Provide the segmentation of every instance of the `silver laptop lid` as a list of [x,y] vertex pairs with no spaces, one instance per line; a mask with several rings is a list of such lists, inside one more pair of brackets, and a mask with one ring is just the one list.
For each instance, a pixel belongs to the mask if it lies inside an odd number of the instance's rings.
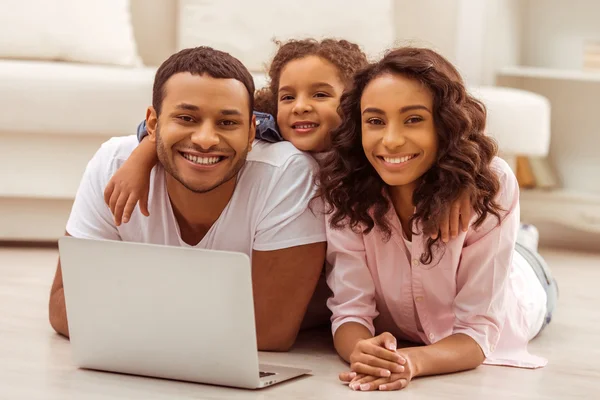
[[256,387],[259,381],[258,358],[255,327],[250,260],[246,254],[123,242],[90,240],[66,237],[59,239],[59,244],[66,304],[73,354],[78,367],[238,387]]

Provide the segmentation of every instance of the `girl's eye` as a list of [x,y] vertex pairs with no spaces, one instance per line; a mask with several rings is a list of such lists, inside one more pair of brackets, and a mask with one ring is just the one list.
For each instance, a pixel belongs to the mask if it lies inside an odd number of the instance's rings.
[[381,119],[377,118],[371,118],[366,121],[368,124],[377,125],[383,125],[384,123]]
[[293,100],[293,97],[290,95],[286,95],[281,97],[281,101],[284,101]]
[[327,93],[319,92],[314,95],[314,97],[322,98],[326,97],[330,97]]
[[180,115],[182,116],[178,116],[177,118],[185,122],[192,122],[194,121],[192,117],[187,115]]
[[409,124],[414,124],[423,121],[423,118],[418,116],[413,116],[415,117],[411,117],[405,121]]

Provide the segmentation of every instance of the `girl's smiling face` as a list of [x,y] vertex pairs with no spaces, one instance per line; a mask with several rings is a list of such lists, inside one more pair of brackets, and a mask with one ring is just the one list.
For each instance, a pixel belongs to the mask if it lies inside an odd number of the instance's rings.
[[375,78],[366,86],[361,99],[361,107],[362,142],[365,155],[385,183],[393,187],[413,184],[431,168],[437,160],[438,140],[433,113],[434,101],[432,92],[424,85],[417,81],[398,74],[387,73]]
[[282,136],[300,150],[311,152],[321,152],[327,150],[330,132],[340,125],[341,119],[337,111],[345,86],[336,67],[326,60],[320,57],[312,55],[291,61],[282,69],[279,82],[277,122]]

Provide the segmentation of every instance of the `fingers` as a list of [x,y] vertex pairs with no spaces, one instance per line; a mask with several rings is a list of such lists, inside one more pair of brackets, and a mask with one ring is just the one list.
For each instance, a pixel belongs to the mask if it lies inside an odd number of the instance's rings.
[[395,352],[397,348],[397,343],[396,339],[393,335],[388,332],[383,332],[379,337],[381,341],[381,345],[387,349],[393,352]]
[[113,215],[114,215],[115,223],[118,227],[121,224],[124,210],[127,203],[130,196],[124,193],[122,193],[119,197],[117,201],[116,200],[115,209]]
[[394,351],[387,350],[381,347],[372,344],[369,346],[365,345],[361,347],[362,355],[356,358],[358,359],[351,361],[356,361],[363,362],[370,365],[377,365],[369,363],[372,360],[378,360],[383,364],[379,365],[383,368],[389,368],[386,366],[391,364],[397,366],[405,364],[406,360],[402,356],[398,354]]
[[409,381],[397,374],[395,374],[387,378],[380,378],[372,376],[366,376],[358,375],[354,380],[350,382],[349,386],[352,390],[369,391],[377,390],[384,391],[390,391],[403,389],[407,386]]
[[[361,380],[367,376],[363,374],[357,374],[355,377],[350,383],[353,383],[358,381]],[[374,378],[377,379],[377,377]]]
[[138,198],[135,194],[131,194],[127,200],[127,201],[124,207],[122,222],[125,223],[129,222],[130,217],[136,205]]
[[355,372],[349,371],[351,372],[343,372],[339,374],[339,380],[343,382],[350,382],[358,376]]
[[443,242],[446,243],[449,241],[449,233],[450,229],[449,228],[450,222],[450,217],[448,213],[445,213],[442,217],[440,223],[440,231],[441,237]]
[[[121,191],[118,186],[113,185],[105,190],[105,200],[109,207],[113,215],[116,226],[119,226],[123,223],[128,223],[137,203],[140,202],[140,210],[144,216],[149,216],[148,205],[148,193],[146,192],[141,199],[136,193],[129,193],[126,191]],[[111,196],[107,198],[109,191]]]
[[382,391],[387,391],[400,390],[406,388],[408,384],[408,380],[404,379],[400,379],[389,383],[384,383],[379,385],[379,390]]
[[[459,230],[466,232],[468,229],[472,211],[470,197],[464,194],[451,205],[449,212],[442,215],[439,228],[441,237],[443,242],[446,243],[458,236]],[[431,237],[434,241],[438,237],[438,233],[431,234]]]
[[390,378],[377,378],[370,381],[368,381],[364,380],[364,381],[360,383],[359,387],[360,391],[369,391],[378,390],[378,389],[381,385],[385,385],[389,383],[390,383]]
[[458,232],[460,228],[460,211],[461,203],[455,203],[451,206],[449,219],[450,227],[450,238],[454,239],[458,236]]
[[115,185],[112,179],[111,179],[107,185],[104,192],[104,200],[107,205],[111,204],[110,203],[110,200],[114,190],[115,186]]
[[369,375],[377,377],[390,377],[392,372],[388,369],[376,367],[360,362],[355,362],[351,364],[351,370],[359,374]]
[[[353,390],[362,390],[362,387],[366,387],[371,384],[370,383],[375,381],[381,379],[381,378],[370,376],[365,376],[360,379],[356,379],[349,384],[349,387]],[[387,380],[389,378],[383,378]]]
[[[375,357],[384,361],[388,361],[399,364],[403,364],[406,362],[404,358],[393,350],[386,349],[382,347],[384,342],[375,343],[368,341],[362,341],[358,346],[358,348],[363,355],[367,355]],[[389,348],[396,348],[395,338],[393,345],[389,343]],[[357,360],[351,359],[351,363],[352,362],[361,360]]]
[[148,205],[148,190],[145,190],[142,195],[139,201],[139,205],[141,213],[146,216],[148,217],[149,216]]
[[373,338],[358,342],[355,349],[350,357],[351,366],[351,370],[357,374],[371,375],[378,377],[389,377],[393,373],[399,373],[404,372],[406,360],[395,351],[397,347],[396,338],[387,332]]
[[[366,354],[362,354],[361,356],[357,357],[356,362],[383,370],[398,373],[404,372],[404,367],[397,362],[387,361],[372,355]],[[390,376],[388,375],[377,375],[380,376]],[[355,370],[354,368],[351,369]]]
[[470,196],[461,196],[460,212],[463,232],[467,232],[468,230],[472,212],[471,201]]
[[120,195],[120,191],[118,187],[115,187],[115,188],[112,193],[108,204],[111,212],[113,215],[114,217],[115,212],[116,204],[118,200]]

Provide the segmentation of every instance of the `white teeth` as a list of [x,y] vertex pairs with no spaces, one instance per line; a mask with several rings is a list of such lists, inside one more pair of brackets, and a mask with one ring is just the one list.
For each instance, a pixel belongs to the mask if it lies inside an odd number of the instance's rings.
[[383,157],[384,161],[385,161],[388,163],[395,164],[399,164],[404,163],[410,160],[416,156],[417,155],[409,155],[411,156],[397,157]]
[[307,124],[299,125],[295,125],[294,128],[299,129],[309,129],[317,127],[319,125],[314,123],[312,124]]
[[196,156],[186,153],[182,153],[183,157],[192,162],[196,164],[206,165],[210,165],[215,164],[220,161],[220,157],[200,157]]

